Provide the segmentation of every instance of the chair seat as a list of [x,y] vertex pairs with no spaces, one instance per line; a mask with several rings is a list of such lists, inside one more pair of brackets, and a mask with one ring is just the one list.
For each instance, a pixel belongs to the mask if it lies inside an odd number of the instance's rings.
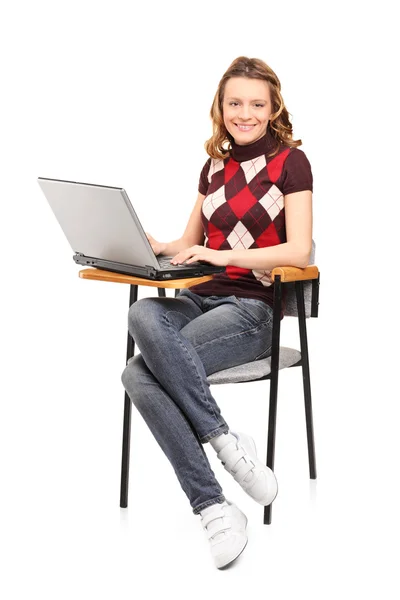
[[[213,384],[237,383],[255,380],[265,377],[271,373],[271,356],[267,358],[243,364],[216,372],[207,377],[208,383]],[[299,350],[280,346],[279,369],[287,368],[297,363],[301,358],[301,354]],[[133,356],[128,361],[127,365],[133,360]]]
[[[207,378],[208,383],[214,385],[221,383],[239,383],[243,381],[251,381],[265,377],[271,373],[271,356],[259,360],[254,360],[249,363],[245,363],[236,367],[229,367],[229,369],[224,369],[211,374]],[[287,348],[283,345],[279,349],[279,369],[285,369],[294,365],[301,359],[301,353],[293,348]],[[128,365],[133,359],[133,355],[128,361]]]
[[[271,370],[271,357],[243,364],[216,372],[208,376],[207,380],[209,384],[213,384],[238,383],[260,379],[270,374]],[[295,349],[284,347],[280,347],[279,356],[279,369],[283,369],[291,366],[297,363],[301,358],[301,352]]]

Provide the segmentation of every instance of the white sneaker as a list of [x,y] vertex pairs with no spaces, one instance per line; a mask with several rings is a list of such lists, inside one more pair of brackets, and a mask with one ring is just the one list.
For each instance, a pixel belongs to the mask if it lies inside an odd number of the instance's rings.
[[241,486],[248,495],[252,497],[255,501],[264,506],[271,504],[276,498],[278,491],[277,481],[273,471],[257,458],[256,448],[254,440],[248,435],[242,432],[236,432],[230,431],[237,439],[237,444],[231,442],[227,444],[219,451],[217,455],[226,469]]
[[211,551],[216,567],[222,569],[232,562],[242,553],[246,546],[248,541],[246,532],[247,518],[243,512],[232,502],[226,499],[227,505],[218,504],[212,505],[213,509],[204,515],[201,515],[201,522],[211,546]]

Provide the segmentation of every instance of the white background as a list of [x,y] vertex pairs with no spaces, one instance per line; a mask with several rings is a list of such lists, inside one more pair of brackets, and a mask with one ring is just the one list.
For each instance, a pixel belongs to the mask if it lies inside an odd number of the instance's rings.
[[[1,91],[1,399],[0,432],[1,488],[0,500],[1,596],[6,600],[31,597],[66,599],[166,596],[203,599],[209,595],[286,598],[397,598],[400,592],[395,572],[398,556],[399,517],[398,466],[399,457],[398,326],[396,282],[398,248],[395,206],[398,201],[398,76],[395,17],[392,2],[240,2],[165,3],[81,2],[5,2],[0,19]],[[225,472],[208,444],[205,449],[227,497],[236,502],[248,517],[249,544],[242,555],[226,572],[215,569],[203,531],[167,460],[137,412],[133,411],[129,507],[118,507],[123,403],[121,375],[125,362],[129,286],[81,280],[69,246],[35,179],[43,176],[125,187],[146,229],[163,242],[181,236],[197,195],[198,176],[207,156],[202,145],[211,134],[209,111],[220,77],[239,54],[261,58],[278,74],[296,138],[301,138],[314,174],[314,234],[321,277],[320,317],[308,323],[318,479],[310,483],[308,473],[301,373],[299,369],[280,373],[275,471],[280,485],[271,526],[262,525],[262,511]],[[254,436],[261,457],[265,457],[269,383],[264,382],[212,388],[227,423]],[[285,320],[282,343],[299,345],[295,321]],[[156,291],[141,287],[139,297]]]

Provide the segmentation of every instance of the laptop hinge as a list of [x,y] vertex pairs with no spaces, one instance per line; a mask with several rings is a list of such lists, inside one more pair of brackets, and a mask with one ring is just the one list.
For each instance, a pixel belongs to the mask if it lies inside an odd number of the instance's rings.
[[146,264],[144,268],[147,269],[147,274],[153,279],[157,278],[156,277],[156,273],[157,273],[156,269],[153,266],[147,265]]

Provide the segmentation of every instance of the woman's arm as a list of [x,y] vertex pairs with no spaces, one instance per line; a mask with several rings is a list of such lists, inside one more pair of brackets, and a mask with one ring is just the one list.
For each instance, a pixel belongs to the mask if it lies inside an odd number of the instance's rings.
[[286,231],[287,242],[266,248],[238,250],[227,250],[227,264],[255,270],[271,270],[275,267],[284,266],[291,266],[304,268],[308,265],[312,246],[312,193],[309,189],[304,191],[287,194],[284,199]]
[[312,190],[307,190],[288,194],[285,197],[286,242],[269,247],[254,249],[232,250],[214,250],[196,245],[180,251],[174,259],[173,264],[186,262],[186,264],[203,260],[215,265],[226,266],[230,265],[248,269],[269,271],[276,267],[283,266],[290,266],[305,268],[308,264],[312,247]]

